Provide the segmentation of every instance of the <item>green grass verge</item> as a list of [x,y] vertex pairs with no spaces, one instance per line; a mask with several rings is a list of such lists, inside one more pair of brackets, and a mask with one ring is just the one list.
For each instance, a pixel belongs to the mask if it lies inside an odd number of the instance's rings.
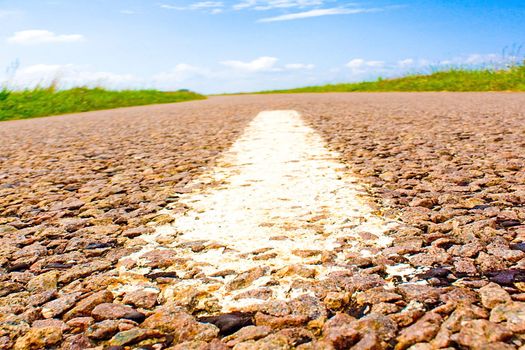
[[17,91],[0,90],[0,121],[16,119],[23,119],[71,113],[151,104],[180,102],[207,98],[202,95],[190,91],[182,90],[174,92],[164,92],[153,90],[132,90],[112,91],[99,88],[77,88],[56,91],[52,88],[38,88],[33,90]]
[[525,64],[521,64],[507,69],[498,70],[488,69],[471,69],[455,68],[430,74],[417,74],[391,79],[380,79],[373,81],[353,83],[333,84],[318,86],[311,86],[300,88],[284,90],[264,91],[259,93],[290,93],[313,92],[379,92],[400,91],[404,92],[417,91],[525,91]]

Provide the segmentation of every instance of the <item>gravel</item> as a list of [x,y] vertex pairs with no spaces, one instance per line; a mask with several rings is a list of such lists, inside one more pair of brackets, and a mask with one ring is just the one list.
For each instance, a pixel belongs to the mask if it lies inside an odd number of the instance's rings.
[[[0,123],[0,340],[0,348],[31,349],[141,348],[214,349],[409,349],[471,348],[476,349],[525,349],[525,155],[525,93],[382,93],[378,94],[322,94],[213,97],[206,101],[145,107]],[[298,110],[306,122],[323,136],[329,147],[341,155],[341,160],[366,187],[374,203],[376,214],[401,224],[388,233],[394,243],[366,258],[348,253],[349,271],[335,271],[324,280],[311,282],[311,274],[298,274],[295,284],[310,292],[289,301],[268,299],[250,314],[192,314],[200,296],[184,291],[190,302],[185,305],[158,296],[160,291],[150,287],[126,291],[121,295],[108,292],[119,280],[118,267],[133,263],[121,258],[137,252],[147,243],[140,238],[173,219],[162,210],[176,205],[180,195],[190,191],[189,182],[206,171],[239,136],[248,122],[261,110]],[[169,272],[170,266],[182,263],[165,252],[156,259],[156,284],[184,283],[183,277]],[[386,282],[393,266],[403,264],[422,273]],[[266,299],[268,290],[263,285],[253,294]],[[224,276],[239,275],[244,271],[223,271]],[[197,252],[205,247],[196,244],[188,248]],[[223,320],[233,325],[226,333]]]

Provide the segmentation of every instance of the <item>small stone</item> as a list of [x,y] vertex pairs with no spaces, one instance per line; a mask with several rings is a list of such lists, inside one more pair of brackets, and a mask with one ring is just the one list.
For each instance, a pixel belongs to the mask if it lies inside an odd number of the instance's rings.
[[428,341],[432,340],[439,330],[441,322],[443,320],[441,316],[435,313],[428,313],[410,327],[401,330],[400,334],[397,339],[397,344],[395,347],[396,350],[403,350],[414,344],[421,342]]
[[68,271],[63,273],[59,275],[59,282],[65,284],[69,283],[75,280],[89,276],[95,272],[105,270],[111,268],[111,262],[103,260],[93,261],[82,265],[76,265]]
[[327,309],[335,311],[340,310],[347,305],[350,301],[351,295],[350,293],[338,292],[331,292],[327,293],[323,301],[323,302]]
[[437,201],[431,198],[416,198],[412,200],[409,205],[412,207],[417,207],[432,208],[436,203],[437,205]]
[[467,258],[456,258],[454,262],[454,267],[456,272],[463,275],[472,276],[476,275],[478,271],[477,270],[475,265],[473,259]]
[[56,290],[50,290],[45,292],[33,294],[29,297],[28,301],[29,305],[35,306],[39,306],[56,298],[58,294]]
[[66,209],[69,210],[73,210],[78,209],[85,205],[85,202],[77,198],[71,197],[63,201],[54,203],[50,208],[51,211],[58,211]]
[[14,349],[17,350],[38,350],[43,349],[49,346],[53,346],[61,341],[63,336],[62,333],[62,329],[59,327],[49,326],[51,327],[37,328],[32,328],[23,336],[18,339],[15,344]]
[[178,253],[172,250],[165,250],[158,249],[145,253],[140,257],[147,262],[143,265],[152,268],[163,268],[168,267],[172,265],[177,261],[178,257]]
[[284,335],[288,339],[288,343],[294,348],[299,345],[312,341],[315,337],[311,331],[304,328],[288,328],[279,331],[275,334]]
[[267,272],[267,270],[261,267],[257,267],[250,270],[244,272],[240,274],[227,284],[227,288],[229,291],[241,289],[245,288],[249,286],[256,280],[264,276]]
[[219,330],[215,325],[209,324],[203,324],[196,321],[194,317],[184,312],[184,309],[170,306],[166,306],[157,310],[157,311],[146,319],[141,325],[141,328],[158,330],[159,331],[169,333],[174,336],[174,342],[180,342],[194,340],[210,341],[218,336]]
[[66,338],[64,340],[61,345],[61,350],[84,350],[92,348],[95,345],[83,334],[76,334],[78,335],[73,335]]
[[398,285],[399,294],[403,295],[406,300],[415,301],[427,304],[434,304],[439,301],[440,293],[439,289],[430,286],[417,284],[406,284],[402,285]]
[[250,340],[256,340],[262,338],[266,336],[271,333],[271,328],[267,326],[250,326],[250,325],[240,329],[240,330],[224,338],[223,339],[228,347],[233,347],[239,343]]
[[511,302],[511,298],[508,292],[505,291],[502,287],[495,283],[490,283],[485,286],[479,289],[479,292],[483,306],[489,309],[492,309],[497,306],[501,304],[505,304],[506,303]]
[[37,320],[33,322],[32,327],[33,328],[43,328],[54,327],[59,328],[64,332],[68,330],[69,330],[69,326],[67,324],[60,320],[56,319],[47,319],[45,320]]
[[284,277],[296,275],[299,276],[306,278],[314,278],[315,276],[315,270],[311,268],[307,267],[303,265],[296,264],[294,265],[289,265],[279,270],[275,273],[276,276],[281,278]]
[[398,329],[397,324],[392,320],[388,317],[383,315],[371,313],[371,314],[354,321],[353,324],[354,329],[358,331],[362,335],[372,332],[376,334],[383,345],[381,346],[385,347],[394,339],[397,333]]
[[91,317],[75,317],[77,318],[73,318],[66,322],[67,325],[71,328],[71,332],[74,333],[79,333],[83,332],[90,326],[94,323],[94,319]]
[[130,238],[134,238],[144,234],[150,233],[154,231],[150,228],[146,227],[136,227],[138,228],[133,228],[125,230],[122,232],[122,236]]
[[103,320],[116,319],[127,319],[135,321],[141,323],[145,319],[145,315],[128,306],[120,304],[108,303],[103,303],[98,305],[92,310],[91,315],[94,319],[99,321]]
[[384,349],[385,347],[383,343],[381,341],[379,337],[374,331],[370,331],[370,332],[365,333],[363,337],[350,349],[355,350],[377,350]]
[[57,289],[58,275],[57,271],[48,271],[50,272],[43,273],[33,278],[28,282],[27,287],[28,290],[33,293],[38,293],[50,291],[54,291]]
[[490,314],[490,322],[501,322],[506,321],[504,326],[513,332],[520,333],[525,333],[525,302],[512,302],[512,301],[505,304],[499,304],[493,308]]
[[289,339],[285,335],[281,334],[272,334],[268,336],[258,340],[254,342],[245,342],[237,344],[234,348],[236,350],[269,350],[273,349],[286,350],[291,350],[292,348]]
[[53,318],[60,315],[74,306],[77,300],[81,293],[70,293],[72,294],[67,294],[59,298],[46,303],[42,306],[42,310],[41,312],[44,318]]
[[104,321],[96,323],[89,327],[86,332],[86,336],[92,339],[97,340],[102,340],[109,339],[119,331],[119,320],[104,320]]
[[402,299],[401,295],[384,290],[381,286],[378,288],[373,288],[358,294],[355,299],[359,305],[370,304],[376,304],[382,302],[391,302],[396,301]]
[[339,313],[326,322],[323,328],[323,339],[335,349],[339,350],[348,349],[359,340],[359,334],[357,330],[355,330],[353,326],[354,318],[346,314]]
[[157,331],[148,329],[142,329],[137,328],[129,330],[120,332],[114,335],[109,342],[110,345],[115,346],[124,346],[136,343],[146,339],[153,338],[159,338],[163,337],[163,334]]
[[308,258],[316,256],[320,256],[322,253],[322,251],[318,250],[294,249],[296,250],[292,250],[291,253],[297,256],[304,258]]
[[315,297],[310,295],[304,294],[292,300],[289,304],[290,310],[293,315],[302,315],[307,316],[311,320],[322,318],[326,319],[327,315],[326,309],[319,299]]
[[104,290],[97,292],[78,302],[76,306],[64,315],[64,318],[66,321],[74,317],[85,316],[90,316],[93,309],[98,305],[104,303],[109,303],[113,301],[113,296],[111,292],[107,290]]
[[442,327],[451,333],[455,333],[460,331],[463,323],[467,321],[474,320],[482,318],[488,318],[488,313],[484,308],[476,306],[471,304],[464,305],[460,304],[448,318],[443,322]]
[[271,288],[263,287],[259,288],[257,288],[238,293],[232,298],[235,300],[245,299],[250,298],[264,300],[268,300],[273,297],[273,292]]
[[274,329],[280,329],[292,327],[297,327],[305,324],[311,319],[307,316],[303,315],[294,315],[276,316],[268,315],[258,312],[255,316],[255,322],[257,326],[268,326]]
[[139,290],[127,293],[125,295],[123,299],[123,303],[132,305],[136,307],[142,308],[149,309],[155,306],[157,302],[157,299],[159,292],[156,290],[143,289],[145,290]]
[[512,332],[506,328],[502,326],[484,319],[480,319],[478,320],[473,320],[464,322],[459,333],[455,334],[451,337],[452,340],[463,346],[474,348],[479,348],[488,344],[501,341],[504,341],[508,339],[512,336]]

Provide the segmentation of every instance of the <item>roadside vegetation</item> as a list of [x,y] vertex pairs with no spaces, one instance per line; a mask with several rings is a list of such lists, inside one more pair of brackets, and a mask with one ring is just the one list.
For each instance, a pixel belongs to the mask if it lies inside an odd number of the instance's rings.
[[264,91],[260,93],[290,93],[313,92],[378,92],[399,91],[403,92],[416,91],[525,91],[525,61],[521,64],[514,65],[505,69],[494,69],[486,68],[478,69],[460,68],[456,67],[434,72],[430,74],[413,74],[397,78],[384,79],[380,78],[375,81],[360,82],[354,83],[331,84],[319,86],[311,86],[300,88],[284,90]]
[[179,102],[206,98],[205,96],[186,90],[181,90],[173,92],[163,92],[155,90],[129,90],[113,91],[100,88],[86,88],[82,87],[65,90],[58,90],[52,87],[19,91],[11,91],[5,88],[0,90],[0,121],[16,119],[23,119],[46,116],[89,111],[141,105]]

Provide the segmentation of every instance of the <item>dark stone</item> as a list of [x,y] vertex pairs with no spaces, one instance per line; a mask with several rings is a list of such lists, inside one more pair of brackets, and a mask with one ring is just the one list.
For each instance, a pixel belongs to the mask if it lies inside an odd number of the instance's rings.
[[521,222],[517,220],[505,220],[501,221],[498,221],[498,223],[501,227],[506,228],[510,227],[517,226],[521,225]]
[[232,312],[214,316],[208,316],[199,318],[198,321],[204,323],[210,323],[218,327],[221,335],[226,336],[234,333],[240,329],[247,326],[254,325],[253,313],[238,312]]
[[450,270],[446,268],[440,267],[436,267],[438,268],[432,268],[424,273],[418,274],[415,276],[422,279],[439,278],[445,278],[450,274]]
[[140,324],[141,323],[145,320],[146,316],[142,313],[137,311],[133,311],[123,316],[122,318],[134,321]]
[[88,249],[86,250],[93,249],[98,249],[103,248],[114,247],[114,244],[112,243],[90,243],[83,249]]
[[27,270],[31,265],[32,264],[27,262],[23,262],[21,263],[16,263],[12,265],[8,265],[6,269],[8,271],[6,272],[11,272],[22,271]]
[[176,272],[157,272],[153,273],[150,273],[145,275],[145,277],[152,279],[163,278],[179,278]]
[[510,245],[510,249],[517,250],[519,250],[525,252],[525,242],[521,242],[521,243],[512,244]]
[[44,268],[45,269],[68,269],[74,266],[74,264],[53,263],[52,263],[45,265]]
[[504,270],[489,272],[486,274],[489,278],[490,281],[503,285],[511,286],[517,282],[525,282],[525,269],[507,269],[509,270]]

